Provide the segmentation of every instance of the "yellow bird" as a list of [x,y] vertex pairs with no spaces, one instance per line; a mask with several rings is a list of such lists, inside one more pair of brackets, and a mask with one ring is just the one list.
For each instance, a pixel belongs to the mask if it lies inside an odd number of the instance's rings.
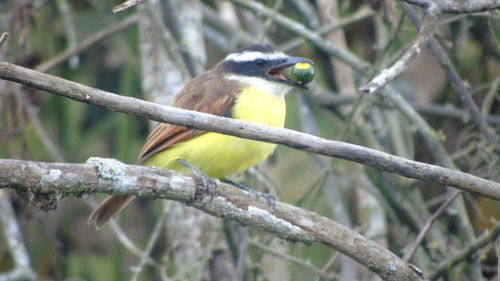
[[[278,51],[269,44],[255,44],[237,50],[220,62],[212,69],[192,79],[176,96],[173,106],[182,108],[257,123],[279,127],[284,127],[286,111],[284,96],[294,87],[307,88],[304,84],[285,78],[281,73],[285,68],[299,64],[312,64],[311,60],[300,57],[292,57]],[[160,123],[152,131],[140,153],[138,162],[146,166],[153,166],[176,170],[186,170],[188,166],[213,178],[223,178],[231,174],[242,172],[266,159],[276,149],[276,144],[251,140],[164,123]],[[111,218],[121,211],[135,196],[113,195],[104,200],[89,216],[88,223],[100,228]]]

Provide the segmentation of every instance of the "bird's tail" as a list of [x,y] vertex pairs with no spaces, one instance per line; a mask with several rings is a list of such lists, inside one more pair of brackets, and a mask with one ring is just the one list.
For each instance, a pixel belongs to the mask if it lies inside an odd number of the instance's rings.
[[112,195],[107,198],[102,202],[100,204],[90,215],[87,221],[87,224],[94,224],[97,230],[101,228],[101,227],[125,208],[136,196],[131,196]]

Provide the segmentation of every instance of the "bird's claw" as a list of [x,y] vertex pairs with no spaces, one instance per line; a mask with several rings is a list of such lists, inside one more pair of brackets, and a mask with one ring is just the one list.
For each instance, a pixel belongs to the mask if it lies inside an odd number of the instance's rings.
[[203,187],[204,188],[200,191],[197,190],[196,194],[201,194],[205,192],[210,196],[210,201],[212,201],[214,197],[215,193],[215,189],[217,186],[217,182],[213,179],[204,174],[199,176],[202,178]]
[[268,203],[268,205],[271,211],[271,213],[274,213],[276,209],[276,200],[274,196],[272,194],[268,193],[259,192],[260,194],[256,196],[263,197]]
[[217,187],[217,183],[216,180],[214,180],[197,168],[193,166],[188,162],[183,159],[176,160],[184,166],[191,170],[191,171],[202,179],[202,186],[197,186],[195,194],[195,198],[199,198],[202,195],[206,193],[211,196],[210,197],[211,202],[212,201],[214,197],[215,193],[215,188]]

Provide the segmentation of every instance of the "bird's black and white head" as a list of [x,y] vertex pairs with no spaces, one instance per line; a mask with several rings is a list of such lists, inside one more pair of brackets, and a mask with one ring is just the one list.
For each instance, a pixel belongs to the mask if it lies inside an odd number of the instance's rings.
[[312,63],[312,61],[306,58],[289,56],[282,52],[277,51],[274,47],[268,44],[256,44],[243,48],[239,49],[225,58],[216,68],[225,75],[226,79],[238,81],[242,83],[253,85],[260,87],[277,94],[284,94],[294,87],[303,88],[307,89],[307,86],[286,78],[282,75],[282,71],[286,68],[294,65],[298,63]]

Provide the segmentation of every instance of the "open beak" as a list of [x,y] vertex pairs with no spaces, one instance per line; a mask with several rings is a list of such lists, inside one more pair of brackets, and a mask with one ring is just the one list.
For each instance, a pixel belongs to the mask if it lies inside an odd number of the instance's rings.
[[286,78],[283,74],[283,70],[298,63],[308,63],[313,64],[313,62],[309,59],[301,57],[288,57],[286,61],[270,68],[267,72],[268,75],[271,76],[271,79],[277,82],[283,83],[289,85],[305,89],[309,89],[308,88],[305,84],[301,84],[294,81]]

